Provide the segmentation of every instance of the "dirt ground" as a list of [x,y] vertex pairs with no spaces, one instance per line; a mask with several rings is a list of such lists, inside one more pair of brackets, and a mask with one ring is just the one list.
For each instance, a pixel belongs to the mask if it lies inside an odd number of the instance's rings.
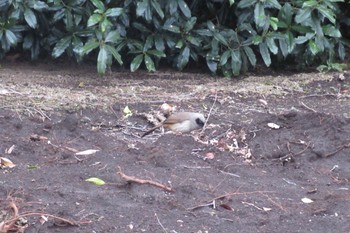
[[[350,232],[350,73],[273,74],[268,76],[253,76],[232,80],[195,73],[178,73],[171,71],[160,71],[156,73],[113,71],[105,78],[98,77],[94,67],[78,66],[63,64],[45,64],[5,63],[0,66],[0,156],[10,160],[15,166],[3,159],[0,171],[0,232],[14,230],[20,232],[161,232],[177,233],[252,232]],[[139,135],[153,125],[145,117],[157,112],[163,102],[176,106],[177,111],[203,112],[209,118],[203,133],[199,131],[181,135],[158,131],[141,139]],[[85,180],[89,178],[97,178],[106,182],[103,186]],[[77,154],[88,150],[96,150],[95,153]]]

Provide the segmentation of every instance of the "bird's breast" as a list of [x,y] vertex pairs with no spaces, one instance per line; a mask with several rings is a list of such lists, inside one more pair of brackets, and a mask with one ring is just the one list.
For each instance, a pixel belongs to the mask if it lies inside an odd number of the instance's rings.
[[170,125],[168,125],[168,128],[172,130],[172,131],[184,133],[192,131],[192,130],[196,128],[191,124],[190,120],[188,120],[178,123]]

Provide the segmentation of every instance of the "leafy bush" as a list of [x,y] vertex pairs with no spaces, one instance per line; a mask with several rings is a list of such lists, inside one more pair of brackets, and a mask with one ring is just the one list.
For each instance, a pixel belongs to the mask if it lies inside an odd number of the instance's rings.
[[[166,1],[156,0],[118,1],[104,0],[72,0],[68,1],[56,0],[41,1],[37,0],[2,0],[0,4],[0,39],[1,43],[0,56],[4,57],[9,51],[30,51],[32,60],[48,54],[55,58],[63,55],[73,57],[79,62],[83,61],[87,56],[96,58],[98,73],[104,74],[107,68],[116,63],[120,65],[127,64],[133,72],[143,66],[149,71],[155,71],[160,62],[165,62],[182,71],[190,62],[200,62],[205,61],[210,71],[228,76],[238,75],[255,66],[260,58],[266,66],[284,67],[288,62],[301,68],[323,64],[328,67],[345,58],[345,46],[350,46],[350,41],[341,34],[350,30],[349,4],[341,0],[305,1],[295,0],[290,2],[273,0],[216,0],[200,1],[170,0]],[[339,9],[339,3],[346,6]]]

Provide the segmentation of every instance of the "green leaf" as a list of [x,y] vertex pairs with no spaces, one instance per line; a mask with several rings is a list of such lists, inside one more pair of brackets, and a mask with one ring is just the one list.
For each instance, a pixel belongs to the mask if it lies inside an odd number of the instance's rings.
[[107,68],[108,54],[107,50],[106,50],[105,46],[100,46],[100,49],[97,60],[97,70],[99,74],[105,74],[106,68]]
[[198,36],[198,38],[191,35],[187,35],[189,36],[186,36],[186,40],[190,42],[192,44],[196,46],[200,46],[201,44],[200,38]]
[[214,32],[215,30],[215,26],[211,21],[207,21],[207,26],[210,31]]
[[87,179],[84,181],[90,182],[96,185],[100,185],[98,186],[103,185],[107,184],[105,182],[105,181],[102,180],[102,179],[94,177],[92,177]]
[[137,16],[142,16],[145,12],[146,11],[148,6],[147,3],[143,2],[137,2],[137,6],[136,11]]
[[41,11],[49,8],[49,7],[45,2],[41,1],[35,1],[33,8],[36,10]]
[[295,22],[298,23],[302,23],[306,21],[307,19],[311,18],[311,14],[312,10],[311,8],[307,8],[303,9],[300,9],[295,17]]
[[73,48],[73,52],[74,52],[76,57],[79,63],[82,59],[82,55],[80,51],[82,50],[83,44],[82,39],[81,41],[80,37],[73,37],[72,44]]
[[258,2],[255,6],[254,13],[254,20],[256,24],[260,27],[263,27],[265,24],[266,15],[265,14],[265,10],[263,4],[259,3]]
[[31,28],[36,28],[37,25],[37,21],[36,17],[34,13],[30,8],[26,8],[24,12],[24,16],[25,20]]
[[6,40],[10,43],[8,44],[14,45],[16,44],[18,40],[15,34],[10,30],[5,30],[5,32]]
[[130,65],[130,69],[132,73],[133,72],[137,70],[141,64],[142,60],[143,60],[144,56],[143,54],[140,54],[136,56],[132,61]]
[[147,21],[151,21],[152,17],[152,12],[150,6],[150,0],[143,0],[142,2],[138,2],[137,4],[136,13],[138,16],[143,16]]
[[177,12],[178,5],[177,0],[168,0],[168,2],[167,0],[168,4],[170,15],[172,15]]
[[175,48],[179,49],[183,48],[184,44],[184,40],[181,39],[176,43]]
[[269,17],[270,24],[275,31],[278,29],[278,18],[273,17]]
[[80,52],[80,53],[84,55],[89,53],[93,50],[97,48],[99,46],[99,42],[94,40],[90,40],[92,41],[88,41],[82,48]]
[[70,31],[73,27],[74,23],[73,22],[73,18],[71,10],[67,9],[65,12],[65,20],[64,20],[66,24],[68,30]]
[[290,25],[292,21],[293,13],[293,9],[290,4],[291,3],[285,3],[282,8],[279,12],[278,18],[281,20],[285,21],[286,25]]
[[241,64],[242,66],[240,51],[238,50],[232,50],[231,53],[231,65],[232,71],[234,75],[239,75],[241,68]]
[[120,38],[120,36],[119,32],[115,30],[116,31],[110,31],[107,35],[105,41],[106,42],[117,43]]
[[309,1],[304,1],[302,7],[303,8],[312,8],[318,5],[318,1],[314,0],[307,0]]
[[281,9],[281,6],[277,0],[266,0],[266,4],[267,3],[275,8],[279,10]]
[[90,27],[99,23],[102,19],[103,18],[102,15],[98,14],[94,14],[90,16],[88,20],[87,26]]
[[196,32],[196,33],[201,36],[208,36],[206,37],[212,36],[212,31],[207,29],[199,29],[194,31]]
[[327,35],[331,37],[339,38],[342,37],[341,32],[340,33],[339,29],[335,28],[336,27],[329,25],[327,25],[323,27],[323,31],[325,35]]
[[235,3],[235,0],[229,0],[230,7],[231,6]]
[[227,41],[220,33],[216,32],[213,34],[215,39],[221,43],[226,46],[228,46],[228,42]]
[[317,6],[317,10],[332,23],[335,24],[336,22],[335,16],[333,11],[329,9],[322,5],[318,5],[320,6]]
[[286,35],[287,36],[288,50],[290,54],[294,49],[295,45],[295,40],[293,35],[289,30]]
[[164,51],[165,49],[164,41],[162,37],[160,36],[155,36],[155,39],[154,40],[156,49],[160,51]]
[[116,17],[121,15],[124,11],[124,9],[122,8],[110,8],[106,11],[105,15],[108,17]]
[[166,57],[166,54],[164,52],[157,50],[149,50],[148,49],[147,54],[152,55],[158,57]]
[[183,48],[178,58],[178,60],[177,67],[181,70],[188,64],[190,55],[190,50],[187,46]]
[[276,44],[274,39],[270,37],[267,37],[266,39],[266,43],[269,49],[272,53],[276,55],[278,52],[278,48]]
[[259,46],[259,50],[262,57],[266,66],[269,67],[271,64],[271,59],[270,54],[268,50],[268,47],[266,43],[260,43]]
[[111,22],[106,18],[105,18],[100,25],[101,29],[101,31],[102,33],[106,31],[108,27],[109,28],[113,26]]
[[292,25],[292,26],[291,28],[297,32],[303,34],[314,31],[310,29],[310,27],[299,25]]
[[61,40],[57,42],[52,52],[52,56],[55,58],[56,58],[62,55],[62,54],[68,47],[71,43],[72,38],[71,36],[67,36],[61,39]]
[[282,54],[284,57],[285,58],[288,56],[289,52],[288,48],[287,39],[280,39],[279,41],[280,47],[280,51],[281,49]]
[[109,45],[105,45],[106,48],[109,53],[112,54],[115,59],[115,61],[116,59],[121,66],[123,63],[121,56],[115,48]]
[[340,59],[343,60],[345,59],[345,53],[346,55],[345,50],[345,49],[344,45],[340,42],[339,41],[338,48],[338,54]]
[[299,36],[295,38],[295,43],[298,44],[303,44],[309,40],[310,39],[305,36]]
[[239,2],[237,6],[239,8],[247,8],[253,5],[258,1],[256,0],[243,0],[239,1]]
[[207,65],[210,71],[214,73],[218,72],[217,71],[217,64],[218,66],[217,62],[214,61],[210,59],[207,59]]
[[168,31],[176,33],[180,33],[180,28],[178,26],[170,25],[164,25],[163,28],[164,30],[168,30]]
[[132,23],[132,26],[141,32],[145,33],[149,34],[147,33],[151,34],[152,32],[146,27],[140,23],[134,22],[136,23]]
[[256,57],[253,51],[250,47],[246,46],[244,46],[243,49],[249,60],[251,65],[254,66],[256,65]]
[[105,11],[105,7],[103,2],[99,0],[90,0],[96,8],[97,8],[101,11],[104,12]]
[[184,15],[185,17],[190,18],[191,16],[191,11],[188,6],[184,0],[178,0],[178,5],[180,9]]
[[143,52],[147,51],[148,50],[153,47],[154,41],[154,36],[152,35],[151,35],[147,36],[147,37],[143,47]]
[[164,13],[162,9],[157,0],[151,0],[151,4],[156,11],[160,18],[163,19],[164,17]]
[[231,53],[231,52],[232,51],[228,50],[226,51],[221,55],[220,60],[220,65],[222,66],[226,64],[229,57],[230,57]]
[[195,17],[191,17],[185,24],[184,28],[185,32],[188,32],[193,29],[194,25],[196,24],[197,18]]
[[309,49],[313,55],[316,55],[319,51],[318,47],[314,41],[310,40],[309,39],[308,45]]
[[257,35],[253,37],[253,39],[252,43],[255,45],[256,45],[260,44],[263,40],[263,38],[259,35]]
[[152,59],[149,55],[145,54],[144,56],[144,60],[146,67],[149,72],[153,72],[156,71],[155,66],[155,65]]

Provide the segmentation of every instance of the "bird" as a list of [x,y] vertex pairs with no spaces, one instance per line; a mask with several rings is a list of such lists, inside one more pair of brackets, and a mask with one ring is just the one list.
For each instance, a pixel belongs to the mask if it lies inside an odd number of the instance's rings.
[[140,136],[143,137],[151,133],[155,130],[161,127],[163,127],[171,130],[178,133],[187,133],[193,130],[198,129],[204,127],[205,122],[205,118],[203,114],[194,112],[178,112],[171,115],[165,120],[160,124],[150,129]]

